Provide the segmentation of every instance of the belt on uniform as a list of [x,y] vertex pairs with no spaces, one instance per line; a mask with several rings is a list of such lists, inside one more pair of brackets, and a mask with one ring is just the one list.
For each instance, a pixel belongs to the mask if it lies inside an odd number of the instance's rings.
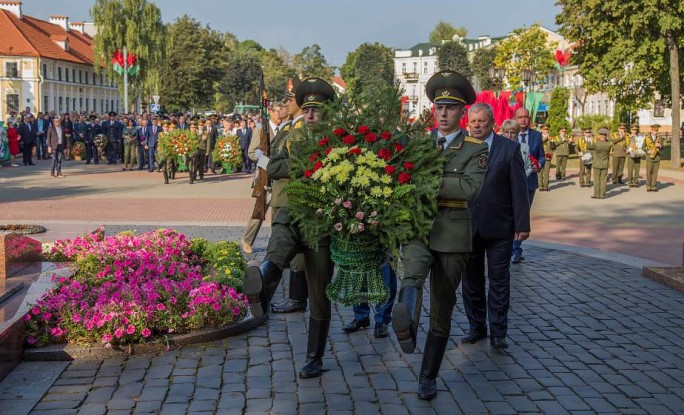
[[467,208],[468,206],[468,202],[464,201],[456,200],[438,200],[436,204],[440,207],[457,208]]

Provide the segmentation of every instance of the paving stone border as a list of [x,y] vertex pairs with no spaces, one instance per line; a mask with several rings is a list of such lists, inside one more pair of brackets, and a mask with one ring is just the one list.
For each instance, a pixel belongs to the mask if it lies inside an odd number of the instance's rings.
[[24,361],[61,361],[102,359],[126,357],[132,355],[153,354],[195,344],[211,342],[239,335],[254,329],[267,321],[267,316],[260,317],[250,317],[236,324],[226,327],[201,330],[188,333],[169,336],[168,340],[160,339],[147,343],[131,345],[130,349],[125,346],[108,348],[98,344],[88,345],[62,344],[28,349],[24,352]]
[[30,224],[4,224],[0,226],[0,231],[14,233],[24,235],[41,233],[45,233],[47,230],[46,228],[40,225]]

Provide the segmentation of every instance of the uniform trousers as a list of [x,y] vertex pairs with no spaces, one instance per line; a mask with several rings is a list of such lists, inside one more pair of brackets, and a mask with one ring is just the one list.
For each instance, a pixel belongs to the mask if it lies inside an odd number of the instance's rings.
[[592,166],[590,165],[585,165],[581,159],[580,157],[579,164],[579,181],[580,185],[587,185],[591,182],[591,178]]
[[657,178],[660,162],[661,161],[653,161],[648,158],[646,166],[647,190],[657,190]]
[[596,182],[594,186],[594,197],[599,198],[605,198],[606,192],[607,180],[607,176],[608,168],[593,168],[594,172],[594,175]]
[[431,274],[430,281],[430,332],[438,336],[446,337],[450,335],[451,323],[451,318],[456,301],[456,291],[461,281],[461,277],[465,269],[468,253],[461,253],[439,252],[432,250],[422,241],[414,240],[403,246],[405,272],[401,282],[401,287],[417,287],[418,295],[422,297],[422,288],[429,274]]
[[543,190],[547,190],[549,187],[550,174],[551,164],[551,160],[547,159],[544,166],[543,166],[541,171],[539,174],[539,188]]
[[628,157],[627,163],[628,179],[628,183],[634,186],[638,186],[639,182],[640,169],[641,157],[636,158]]
[[625,164],[625,157],[613,157],[612,181],[613,184],[615,184],[622,180]]
[[[471,328],[485,328],[488,315],[489,319],[489,330],[492,337],[505,337],[507,333],[507,318],[510,305],[510,262],[512,242],[512,238],[506,239],[485,239],[477,232],[473,239],[473,250],[468,257],[466,271],[463,276],[463,294],[464,308]],[[489,288],[487,294],[485,290],[485,257],[487,261],[487,276],[489,280]]]
[[92,142],[85,142],[86,152],[85,156],[86,158],[87,163],[88,162],[92,159],[93,159],[95,164],[99,164],[99,152],[97,146]]
[[557,155],[556,158],[556,179],[558,180],[565,179],[566,175],[566,171],[567,161],[568,156],[561,156]]
[[265,261],[273,262],[280,270],[284,270],[298,254],[302,254],[309,296],[310,316],[318,320],[331,320],[331,304],[325,292],[326,287],[332,278],[334,267],[330,255],[330,241],[326,238],[319,242],[317,247],[311,247],[306,240],[302,237],[298,227],[292,223],[289,212],[286,207],[282,207],[275,213]]

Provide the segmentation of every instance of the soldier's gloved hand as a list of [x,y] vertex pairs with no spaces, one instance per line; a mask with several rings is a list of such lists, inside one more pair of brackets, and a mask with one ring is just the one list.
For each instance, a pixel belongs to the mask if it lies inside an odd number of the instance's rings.
[[256,159],[259,160],[263,155],[263,151],[259,149],[256,149],[254,153]]

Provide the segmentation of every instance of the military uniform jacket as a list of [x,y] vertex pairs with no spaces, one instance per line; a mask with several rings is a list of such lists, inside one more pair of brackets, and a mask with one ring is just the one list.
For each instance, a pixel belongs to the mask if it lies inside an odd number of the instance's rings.
[[630,142],[630,137],[626,134],[620,138],[619,134],[615,134],[612,136],[613,152],[613,157],[627,157],[627,149]]
[[552,144],[552,140],[550,136],[547,136],[546,139],[542,136],[542,141],[543,149],[546,157],[549,163],[551,163],[550,158],[551,157],[546,156],[547,155],[552,155],[554,150],[554,146]]
[[96,136],[102,133],[101,127],[98,125],[94,123],[89,123],[86,128],[85,141],[87,143],[93,143],[94,141],[95,136]]
[[287,144],[295,130],[300,130],[304,125],[304,121],[302,117],[294,121],[287,124],[281,129],[274,139],[273,154],[267,166],[267,175],[273,180],[272,185],[272,194],[270,206],[277,207],[284,207],[287,203],[287,198],[283,191],[288,182],[289,176],[289,153]]
[[[429,246],[432,251],[451,253],[466,253],[472,251],[472,238],[471,215],[470,209],[465,205],[461,207],[449,207],[448,204],[466,203],[477,197],[484,181],[488,160],[488,147],[486,142],[467,136],[462,130],[441,153],[446,159],[444,167],[442,184],[438,196],[439,211],[435,217],[432,229],[429,236]],[[432,138],[437,139],[437,132],[435,131]]]
[[115,121],[103,121],[101,127],[103,132],[107,138],[110,143],[120,140],[121,135],[119,131],[119,124]]
[[554,138],[552,142],[552,146],[555,150],[556,156],[569,156],[570,152],[570,147],[569,140],[567,136],[563,139],[559,136]]
[[587,148],[592,152],[593,156],[593,160],[592,167],[598,169],[608,169],[609,165],[610,152],[612,147],[612,143],[608,141],[595,141],[590,143]]
[[[646,159],[648,161],[657,162],[661,161],[660,149],[655,148],[655,141],[649,133],[645,138],[644,143],[644,150],[647,154]],[[656,151],[654,158],[650,156],[651,152],[654,147]]]

